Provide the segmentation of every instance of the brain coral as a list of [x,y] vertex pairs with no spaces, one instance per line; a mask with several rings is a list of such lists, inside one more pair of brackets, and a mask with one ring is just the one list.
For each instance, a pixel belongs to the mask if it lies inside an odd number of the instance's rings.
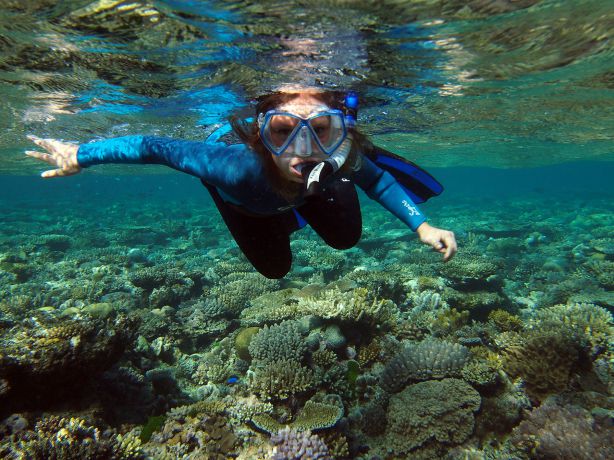
[[301,334],[298,322],[294,321],[286,321],[281,323],[270,326],[266,326],[253,336],[249,345],[249,353],[252,359],[262,364],[267,364],[271,362],[282,360],[293,360],[301,363],[307,350],[307,346]]
[[388,363],[380,377],[380,385],[388,392],[398,392],[411,380],[422,380],[443,378],[457,375],[468,359],[468,349],[461,345],[437,339],[428,339],[416,344],[410,344]]
[[480,394],[466,383],[458,379],[445,379],[440,381],[428,381],[411,385],[401,392],[391,397],[387,414],[388,427],[385,441],[388,448],[399,458],[444,458],[446,450],[465,442],[474,431],[474,413],[479,409],[481,402]]

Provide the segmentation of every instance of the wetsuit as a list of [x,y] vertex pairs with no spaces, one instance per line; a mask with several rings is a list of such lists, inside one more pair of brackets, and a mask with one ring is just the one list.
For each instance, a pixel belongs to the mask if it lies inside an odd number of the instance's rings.
[[289,235],[307,223],[331,246],[337,249],[346,249],[355,245],[361,236],[362,222],[358,198],[353,183],[361,187],[366,193],[415,231],[426,219],[408,195],[390,173],[384,171],[363,155],[361,167],[349,177],[336,177],[318,197],[305,201],[301,195],[293,202],[288,202],[272,189],[266,178],[262,160],[244,144],[228,145],[221,143],[215,144],[145,136],[128,136],[81,145],[77,157],[79,165],[85,168],[96,164],[113,163],[162,164],[198,177],[209,190],[227,226],[243,252],[258,271],[269,278],[282,278],[290,269],[292,257],[290,252]]

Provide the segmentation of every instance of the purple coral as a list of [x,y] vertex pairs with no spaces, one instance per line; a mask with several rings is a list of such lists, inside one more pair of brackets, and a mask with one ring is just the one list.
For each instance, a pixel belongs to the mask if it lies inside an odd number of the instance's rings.
[[543,459],[572,460],[605,460],[609,458],[614,458],[614,430],[609,426],[603,426],[612,422],[601,423],[594,419],[587,410],[574,406],[561,406],[553,399],[549,398],[542,405],[531,412],[526,420],[521,423],[514,431],[511,440],[512,444],[533,454],[534,458]]
[[333,460],[325,443],[316,435],[308,431],[300,432],[294,430],[287,427],[276,433],[271,436],[271,442],[275,445],[271,460]]

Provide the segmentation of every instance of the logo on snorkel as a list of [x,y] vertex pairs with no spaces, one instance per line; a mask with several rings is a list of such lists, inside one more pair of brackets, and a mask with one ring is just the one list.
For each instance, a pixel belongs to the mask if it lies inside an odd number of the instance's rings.
[[408,211],[410,216],[420,215],[420,213],[416,207],[411,205],[406,200],[402,200],[402,204]]

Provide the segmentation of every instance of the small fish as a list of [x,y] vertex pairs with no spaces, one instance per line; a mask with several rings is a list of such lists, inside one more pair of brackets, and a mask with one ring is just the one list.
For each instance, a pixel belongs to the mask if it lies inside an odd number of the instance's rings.
[[239,380],[240,379],[236,376],[231,376],[226,380],[226,384],[232,385],[233,384],[237,383]]

